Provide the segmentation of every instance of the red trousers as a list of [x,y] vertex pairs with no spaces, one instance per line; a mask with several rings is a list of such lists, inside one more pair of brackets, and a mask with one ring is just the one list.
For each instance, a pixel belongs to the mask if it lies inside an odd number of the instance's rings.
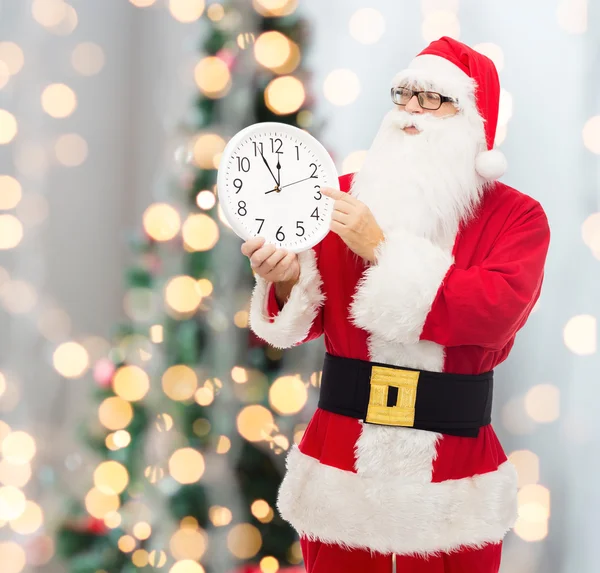
[[[301,545],[307,573],[392,573],[392,555],[373,554],[364,550],[347,550],[335,545],[301,539]],[[502,543],[488,545],[481,549],[466,549],[427,559],[409,556],[396,556],[396,573],[498,573],[500,567]]]

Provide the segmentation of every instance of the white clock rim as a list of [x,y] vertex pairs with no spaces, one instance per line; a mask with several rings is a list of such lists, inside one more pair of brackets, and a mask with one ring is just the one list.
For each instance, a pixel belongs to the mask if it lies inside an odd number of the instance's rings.
[[[315,152],[319,154],[319,158],[322,162],[326,175],[326,179],[332,178],[324,182],[323,186],[338,187],[339,183],[339,177],[335,163],[326,149],[313,135],[297,127],[280,122],[257,122],[239,131],[230,139],[221,155],[217,177],[217,191],[220,205],[228,223],[237,235],[245,241],[260,235],[250,235],[243,226],[239,224],[236,217],[230,210],[225,193],[226,186],[225,182],[226,170],[220,167],[227,165],[229,159],[241,141],[249,136],[263,131],[274,130],[282,131],[300,139]],[[299,253],[310,249],[322,241],[329,233],[332,215],[331,211],[321,231],[306,244],[284,249],[290,252]],[[324,197],[327,203],[331,203],[331,199]]]

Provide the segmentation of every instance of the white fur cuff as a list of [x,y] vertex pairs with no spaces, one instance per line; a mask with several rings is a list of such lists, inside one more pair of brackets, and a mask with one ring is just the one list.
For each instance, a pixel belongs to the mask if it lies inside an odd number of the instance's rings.
[[298,258],[300,265],[300,280],[292,289],[288,300],[277,316],[270,318],[267,310],[268,294],[272,283],[256,275],[256,284],[252,295],[249,318],[250,327],[256,335],[277,348],[289,348],[299,343],[305,339],[320,308],[324,301],[324,296],[321,290],[322,281],[316,263],[316,256],[313,248],[298,254]]
[[351,315],[355,325],[382,338],[405,344],[413,344],[418,342],[426,319],[443,279],[453,263],[451,253],[443,250],[428,240],[405,231],[393,231],[376,249],[377,263],[366,270],[358,285],[351,308]]

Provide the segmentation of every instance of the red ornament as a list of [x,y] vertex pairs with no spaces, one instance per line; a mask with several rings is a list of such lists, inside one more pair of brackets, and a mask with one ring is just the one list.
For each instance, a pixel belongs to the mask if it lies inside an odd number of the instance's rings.
[[104,521],[90,516],[86,519],[85,526],[85,531],[97,535],[104,535],[108,532],[108,528],[104,522]]
[[225,47],[217,52],[216,56],[222,60],[227,66],[230,71],[232,70],[235,65],[236,61],[236,57],[234,53],[230,50]]

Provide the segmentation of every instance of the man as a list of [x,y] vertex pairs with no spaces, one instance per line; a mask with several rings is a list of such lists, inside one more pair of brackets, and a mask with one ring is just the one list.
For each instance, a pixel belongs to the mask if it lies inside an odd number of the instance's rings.
[[318,246],[297,256],[276,249],[258,237],[246,242],[241,249],[250,259],[258,280],[251,301],[250,324],[256,334],[277,347],[286,348],[325,335],[326,352],[318,407],[299,446],[291,449],[278,503],[280,513],[298,530],[308,573],[390,573],[395,558],[398,573],[495,573],[499,571],[502,541],[516,519],[517,476],[490,424],[493,369],[506,358],[540,294],[549,237],[547,219],[538,201],[497,181],[506,167],[502,154],[493,148],[499,103],[499,79],[490,59],[447,37],[434,42],[393,79],[392,98],[395,106],[385,117],[359,173],[340,177],[340,190],[322,190],[336,201],[330,233]]

